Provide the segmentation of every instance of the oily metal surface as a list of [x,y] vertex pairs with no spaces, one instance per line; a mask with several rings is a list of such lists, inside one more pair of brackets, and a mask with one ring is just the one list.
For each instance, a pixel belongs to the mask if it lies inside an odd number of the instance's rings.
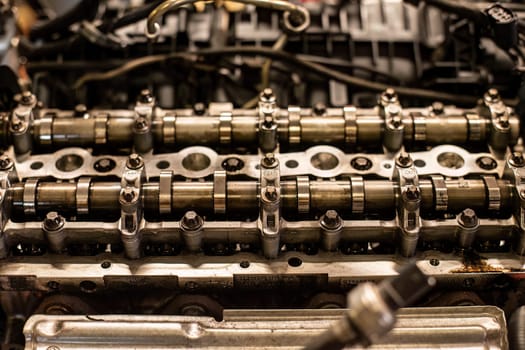
[[[180,316],[90,315],[69,316],[35,315],[28,320],[24,328],[26,340],[26,350],[119,349],[258,349],[299,349],[342,315],[345,310],[226,310],[222,322],[206,317]],[[398,315],[398,321],[392,332],[370,348],[375,349],[507,349],[506,324],[502,310],[492,306],[475,306],[471,307],[410,308],[401,310]]]

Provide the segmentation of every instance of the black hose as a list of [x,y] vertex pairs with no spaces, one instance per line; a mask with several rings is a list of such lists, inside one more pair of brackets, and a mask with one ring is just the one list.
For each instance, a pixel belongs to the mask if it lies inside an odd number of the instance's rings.
[[[75,85],[75,89],[90,81],[101,81],[108,80],[134,70],[141,67],[173,59],[186,57],[190,59],[198,57],[207,57],[233,55],[242,55],[263,56],[278,60],[285,61],[293,66],[297,66],[310,71],[352,86],[371,91],[381,92],[390,87],[394,88],[398,94],[403,96],[434,101],[438,100],[443,102],[467,105],[475,105],[479,98],[475,96],[461,95],[456,94],[423,89],[400,86],[393,86],[349,75],[313,62],[302,60],[296,56],[285,51],[262,47],[252,46],[247,46],[243,47],[227,47],[220,49],[207,49],[191,52],[178,52],[167,54],[144,57],[128,61],[125,65],[103,73],[89,73],[79,79]],[[509,105],[515,104],[515,101],[510,101]]]
[[69,26],[80,21],[93,19],[98,10],[99,0],[81,0],[79,3],[69,10],[53,19],[32,27],[30,33],[30,38],[33,40],[41,38],[50,38],[53,34],[67,30]]

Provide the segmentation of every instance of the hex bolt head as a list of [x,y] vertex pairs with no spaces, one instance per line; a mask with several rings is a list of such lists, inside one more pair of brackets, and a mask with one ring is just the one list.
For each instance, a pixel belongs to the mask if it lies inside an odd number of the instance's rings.
[[264,194],[267,200],[268,199],[270,201],[274,201],[278,199],[278,194],[277,189],[273,186],[267,186]]
[[138,100],[139,102],[144,103],[149,103],[153,102],[153,96],[150,90],[148,89],[145,89],[141,90]]
[[143,160],[141,156],[135,153],[129,156],[127,162],[127,167],[131,169],[137,169],[143,166]]
[[267,153],[263,159],[262,162],[263,167],[268,167],[270,168],[276,165],[276,159],[274,154],[272,153]]
[[1,157],[0,155],[0,170],[6,170],[10,169],[13,165],[14,164],[12,160],[6,155],[2,155]]
[[472,228],[478,225],[478,218],[474,210],[468,208],[464,210],[463,210],[459,216],[458,217],[458,223],[463,226],[467,228]]
[[396,160],[397,165],[398,165],[402,167],[410,167],[412,164],[412,160],[410,156],[407,152],[403,151],[402,151]]
[[206,111],[206,107],[204,103],[200,102],[198,102],[194,104],[193,109],[194,113],[198,116],[200,116],[204,115]]
[[80,104],[76,105],[74,110],[75,116],[80,117],[85,115],[86,112],[87,114],[87,107],[83,104]]
[[352,158],[351,163],[352,167],[356,169],[356,170],[363,171],[368,170],[372,167],[372,163],[368,158],[364,157],[357,157],[353,159]]
[[414,185],[409,185],[411,186],[408,186],[405,192],[405,195],[408,200],[413,201],[418,200],[420,197],[420,192],[418,187]]
[[510,166],[511,165],[515,167],[523,167],[525,164],[525,159],[522,153],[520,152],[513,152],[509,159]]
[[139,116],[141,117],[136,118],[135,123],[135,129],[141,131],[142,131],[148,128],[148,121],[145,117]]
[[498,90],[494,88],[492,88],[487,91],[487,97],[489,97],[491,101],[495,101],[495,100],[499,99],[500,95]]
[[387,88],[381,95],[381,101],[384,103],[391,103],[397,101],[398,98],[397,94],[393,88]]
[[271,129],[274,123],[274,120],[272,116],[270,115],[268,115],[264,117],[263,124],[264,127],[269,129],[270,127]]
[[262,96],[268,99],[269,98],[273,97],[273,90],[270,88],[265,88],[262,92]]
[[23,129],[24,127],[24,123],[21,119],[17,118],[13,118],[13,119],[11,122],[11,126],[12,130],[17,131],[19,131]]
[[496,168],[497,166],[497,162],[493,159],[490,157],[481,157],[476,160],[477,165],[481,168],[485,170],[492,170]]
[[126,187],[121,193],[121,197],[123,200],[123,201],[128,203],[132,202],[135,198],[136,195],[134,190],[130,187]]
[[23,105],[30,105],[32,104],[34,99],[34,95],[29,91],[24,91],[21,96],[20,103]]
[[326,228],[329,229],[335,229],[340,227],[342,223],[342,220],[337,211],[333,210],[327,210],[326,212],[321,219],[321,225]]
[[436,101],[437,102],[433,102],[431,108],[433,113],[437,115],[439,115],[443,113],[444,111],[444,105],[442,102]]
[[316,116],[321,116],[325,114],[327,110],[327,108],[325,104],[321,102],[317,102],[313,107],[313,111]]
[[47,213],[46,217],[43,224],[45,229],[49,231],[56,231],[60,229],[64,226],[65,222],[64,218],[54,211]]
[[244,166],[244,163],[242,159],[235,157],[230,157],[226,159],[225,159],[222,164],[223,169],[227,171],[228,172],[233,172],[241,170]]
[[189,211],[187,212],[186,212],[182,219],[181,225],[184,229],[189,230],[197,230],[201,228],[203,224],[203,219],[194,211]]

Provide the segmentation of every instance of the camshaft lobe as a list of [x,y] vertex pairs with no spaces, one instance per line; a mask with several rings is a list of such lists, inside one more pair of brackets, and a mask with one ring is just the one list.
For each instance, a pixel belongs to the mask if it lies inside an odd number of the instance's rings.
[[[73,146],[88,147],[100,146],[136,148],[147,152],[149,147],[168,150],[195,144],[212,146],[237,147],[256,147],[260,142],[259,134],[262,127],[258,110],[233,109],[229,104],[211,104],[208,112],[189,110],[165,110],[152,107],[150,115],[138,115],[134,110],[93,110],[80,115],[71,111],[36,109],[32,110],[32,118],[26,118],[25,122],[14,115],[5,114],[2,119],[6,131],[2,137],[4,147],[13,142],[15,149],[23,153],[34,147],[41,149],[54,149]],[[466,110],[454,108],[437,109],[427,108],[402,110],[396,128],[402,127],[403,132],[397,136],[388,134],[390,122],[382,114],[380,109],[363,109],[351,107],[318,110],[290,107],[286,109],[275,109],[276,135],[281,146],[285,148],[298,148],[322,143],[353,148],[379,147],[385,139],[401,136],[400,140],[406,147],[451,144],[461,145],[482,144],[496,140],[499,144],[498,132],[489,116],[481,110]],[[498,147],[507,147],[505,143],[514,144],[519,136],[519,120],[514,113],[508,117],[508,137]]]
[[[281,181],[281,203],[284,216],[302,213],[314,214],[327,210],[336,210],[346,217],[375,217],[392,218],[396,214],[398,183],[386,180],[364,180],[359,177],[353,177],[347,180],[329,181],[320,181],[310,180],[306,177],[298,177],[297,179]],[[9,188],[8,195],[14,218],[43,217],[50,211],[55,211],[62,215],[77,216],[81,218],[95,217],[116,218],[120,212],[119,196],[121,189],[119,182],[101,182],[85,180],[74,183],[65,183],[31,180],[21,183],[16,183]],[[436,198],[437,182],[432,179],[422,179],[419,183],[421,194],[421,216],[427,216],[441,212],[457,214],[467,207],[474,209],[478,214],[489,213],[510,213],[513,204],[512,185],[506,180],[497,180],[491,177],[491,181],[478,179],[460,180],[442,180],[439,190],[447,192],[448,196],[445,205]],[[172,181],[169,198],[162,197],[163,204],[168,203],[170,211],[161,213],[159,209],[160,198],[159,194],[160,182],[147,182],[142,185],[142,199],[144,212],[147,218],[157,218],[161,215],[172,214],[179,217],[190,208],[202,214],[211,214],[218,211],[214,208],[215,185],[213,181],[200,182]],[[256,215],[259,207],[258,183],[254,181],[226,181],[225,190],[226,215]],[[488,193],[500,193],[497,205],[488,197]],[[86,198],[80,198],[80,192],[85,193]]]

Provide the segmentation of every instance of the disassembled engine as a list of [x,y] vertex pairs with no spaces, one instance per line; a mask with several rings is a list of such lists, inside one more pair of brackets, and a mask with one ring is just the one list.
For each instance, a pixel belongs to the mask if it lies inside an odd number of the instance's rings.
[[[151,0],[3,1],[0,7],[0,147],[0,292],[2,349],[181,349],[185,348],[298,349],[312,341],[349,307],[349,320],[364,344],[380,349],[525,349],[525,159],[522,141],[525,88],[521,88],[525,65],[525,5],[513,1],[395,0],[326,1],[244,0],[229,1]],[[408,296],[427,282],[408,267],[411,263],[437,284],[414,308],[400,309],[396,325],[393,310],[416,301]],[[403,268],[408,272],[375,290],[369,283],[396,277]]]

